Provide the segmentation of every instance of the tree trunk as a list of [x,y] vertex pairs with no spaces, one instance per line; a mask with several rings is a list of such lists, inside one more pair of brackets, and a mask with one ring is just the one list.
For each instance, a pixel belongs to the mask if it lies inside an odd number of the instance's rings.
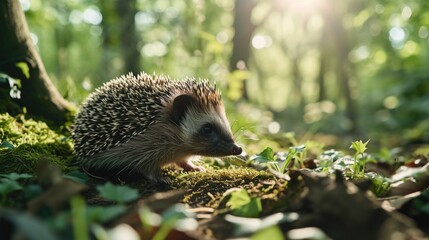
[[326,100],[327,96],[326,95],[326,89],[325,76],[327,61],[329,55],[327,52],[327,36],[326,32],[327,32],[326,26],[325,24],[322,30],[322,33],[320,41],[320,55],[319,72],[317,77],[317,81],[319,86],[318,97],[318,101],[320,102]]
[[347,119],[349,120],[351,124],[349,132],[354,133],[359,133],[358,120],[357,122],[358,115],[356,107],[355,102],[352,97],[352,91],[350,81],[350,68],[351,64],[348,58],[348,55],[352,48],[348,36],[347,32],[342,23],[341,19],[337,13],[325,16],[332,31],[336,41],[335,47],[337,51],[338,61],[337,70],[337,78],[341,87],[341,91],[343,94],[345,102],[345,110]]
[[[239,69],[237,65],[241,60],[246,68],[247,66],[250,53],[250,48],[251,38],[255,29],[255,27],[251,20],[252,11],[256,4],[254,0],[235,0],[234,21],[233,26],[235,33],[233,40],[233,46],[232,55],[230,59],[230,71],[234,71]],[[243,81],[243,98],[248,99],[245,85],[247,81]]]
[[338,64],[338,78],[345,100],[346,110],[345,108],[347,118],[349,119],[351,124],[350,131],[352,133],[357,133],[359,132],[357,120],[357,111],[355,106],[355,102],[352,97],[352,92],[350,82],[350,75],[349,73],[351,64],[348,58],[348,55],[351,50],[351,47],[347,38],[347,33],[343,26],[338,22],[337,23],[336,28],[337,32],[336,36],[338,41],[338,57],[339,55]]
[[293,90],[291,94],[293,100],[300,110],[304,109],[305,104],[303,100],[302,87],[302,78],[301,74],[299,70],[299,66],[301,55],[300,51],[298,49],[299,49],[299,45],[298,43],[297,49],[294,55],[295,56],[292,56],[292,85]]
[[118,55],[116,49],[117,51],[116,45],[118,41],[116,38],[117,34],[117,24],[114,19],[115,11],[114,1],[101,1],[99,6],[100,6],[103,17],[101,24],[103,30],[102,33],[102,40],[103,38],[102,44],[103,52],[101,68],[101,77],[100,75],[101,82],[97,82],[96,85],[100,85],[105,82],[113,78],[115,74],[112,58],[113,59]]
[[[51,121],[55,124],[60,124],[64,123],[69,115],[73,111],[73,107],[69,102],[64,99],[52,83],[46,72],[45,68],[34,44],[31,39],[27,23],[19,1],[13,0],[2,0],[0,3],[0,25],[2,28],[2,35],[0,38],[0,71],[11,77],[21,81],[21,98],[16,100],[19,106],[26,108],[28,113]],[[28,70],[24,67],[18,67],[19,61],[27,64]]]
[[138,41],[136,35],[134,18],[137,11],[136,8],[136,0],[132,0],[128,1],[118,1],[116,5],[116,10],[121,20],[120,23],[120,42],[122,54],[125,64],[125,73],[132,72],[136,74],[140,73],[140,53],[137,48]]
[[357,113],[354,100],[352,98],[349,72],[348,74],[350,64],[347,55],[349,51],[348,47],[342,46],[344,47],[340,49],[339,70],[338,76],[344,96],[346,104],[346,116],[350,121],[351,125],[350,132],[355,133],[359,132],[357,121]]

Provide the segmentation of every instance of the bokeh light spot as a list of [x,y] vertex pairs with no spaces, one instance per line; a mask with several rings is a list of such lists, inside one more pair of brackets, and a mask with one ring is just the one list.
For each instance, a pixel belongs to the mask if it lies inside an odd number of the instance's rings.
[[252,46],[257,49],[260,49],[267,48],[272,45],[272,38],[270,36],[264,35],[257,35],[252,38]]
[[385,98],[383,102],[383,104],[385,107],[385,108],[389,109],[393,109],[398,107],[399,103],[399,101],[397,97],[395,96],[390,96],[386,98]]
[[91,6],[85,10],[83,14],[83,19],[86,23],[94,25],[99,25],[102,21],[103,18],[101,13],[99,9],[98,8],[94,6]]

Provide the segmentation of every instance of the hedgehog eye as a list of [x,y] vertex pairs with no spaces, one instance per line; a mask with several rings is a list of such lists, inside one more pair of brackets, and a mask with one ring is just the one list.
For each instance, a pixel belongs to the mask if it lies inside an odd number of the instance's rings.
[[209,135],[213,133],[214,132],[214,128],[212,124],[208,123],[207,123],[203,125],[201,129],[202,134],[207,135]]

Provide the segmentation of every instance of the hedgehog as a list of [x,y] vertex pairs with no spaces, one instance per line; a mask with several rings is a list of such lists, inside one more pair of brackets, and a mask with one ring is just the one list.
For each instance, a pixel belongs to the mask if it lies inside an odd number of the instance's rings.
[[154,182],[169,183],[170,180],[162,175],[162,167],[173,163],[187,171],[206,171],[203,167],[194,165],[191,160],[193,156],[222,157],[230,155],[241,155],[242,149],[234,140],[221,98],[221,93],[205,79],[196,81],[193,77],[176,80],[163,75],[141,73],[137,76],[131,73],[109,81],[89,95],[82,105],[76,116],[72,132],[75,154],[81,168],[87,172],[99,176],[114,177],[119,179],[132,176],[142,177]]

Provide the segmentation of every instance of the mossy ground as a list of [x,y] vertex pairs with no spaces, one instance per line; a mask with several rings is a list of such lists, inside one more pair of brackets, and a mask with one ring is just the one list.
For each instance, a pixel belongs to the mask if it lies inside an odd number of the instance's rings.
[[210,168],[205,172],[182,172],[174,176],[174,172],[169,172],[170,176],[173,180],[172,187],[182,189],[188,190],[183,202],[194,207],[211,207],[215,208],[219,207],[219,202],[225,192],[232,188],[246,188],[253,197],[273,198],[277,199],[279,194],[285,189],[287,185],[285,181],[277,181],[273,180],[273,175],[265,171],[258,171],[254,169],[246,167],[234,168],[216,169]]
[[49,128],[46,123],[30,119],[26,119],[24,115],[20,115],[13,117],[7,114],[0,114],[0,173],[35,173],[37,162],[42,159],[48,160],[51,163],[58,166],[64,171],[70,170],[69,166],[72,159],[72,145],[67,136],[58,133]]

